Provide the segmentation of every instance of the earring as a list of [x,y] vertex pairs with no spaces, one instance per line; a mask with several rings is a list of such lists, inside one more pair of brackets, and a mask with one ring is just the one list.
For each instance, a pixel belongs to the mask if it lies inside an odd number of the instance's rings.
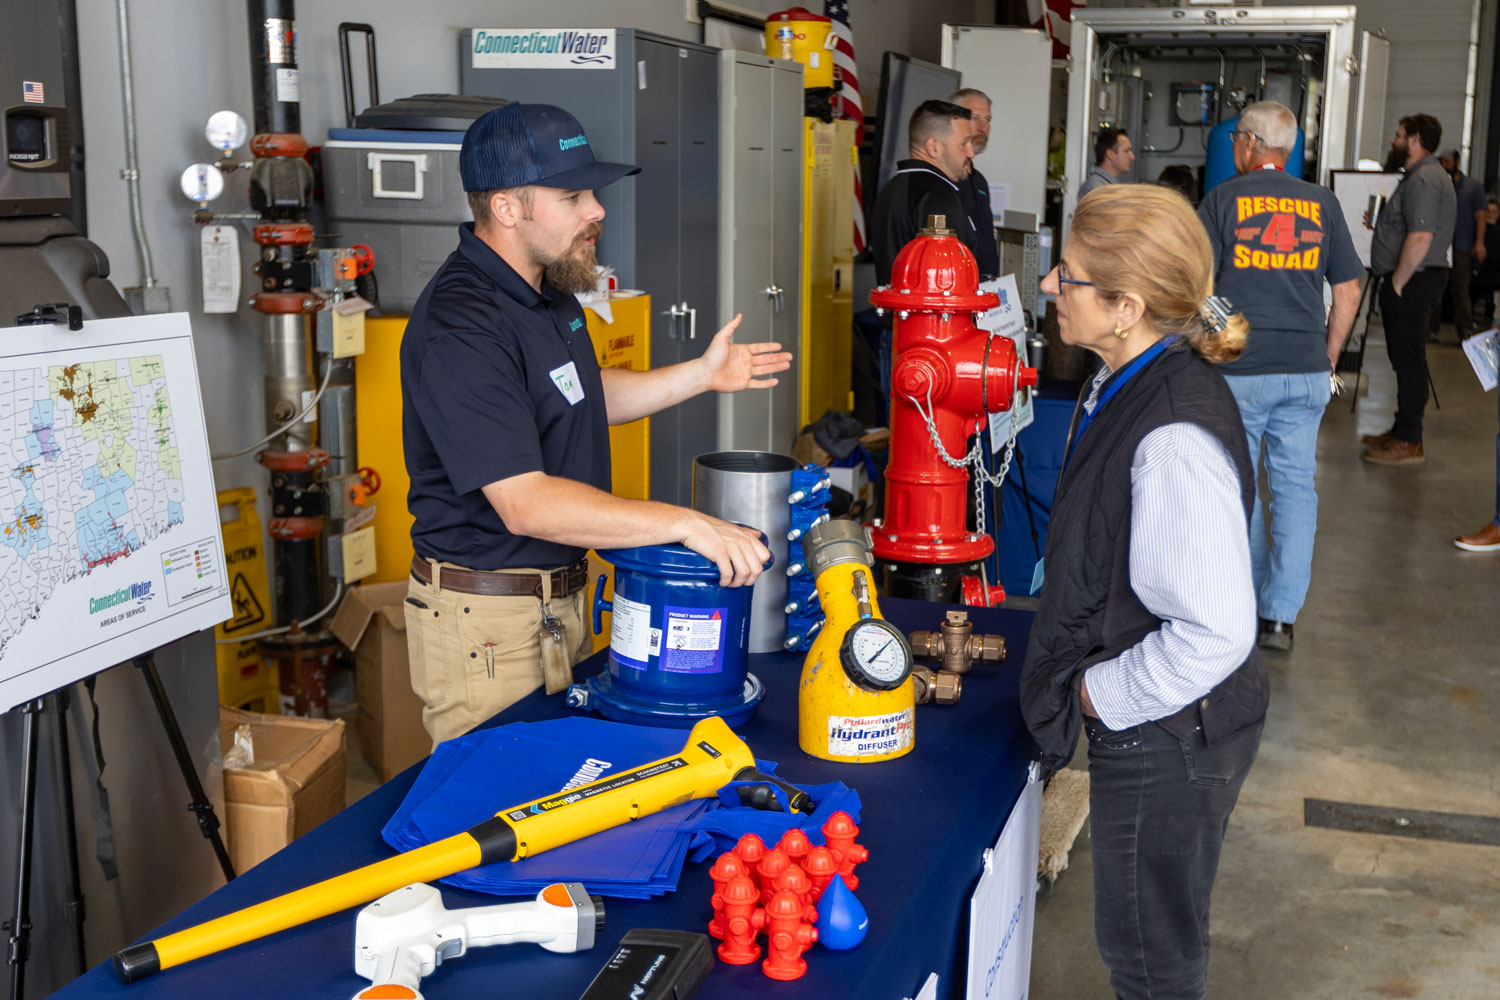
[[1119,327],[1116,327],[1114,331],[1114,335],[1121,340],[1128,338],[1129,334],[1129,330],[1123,330]]

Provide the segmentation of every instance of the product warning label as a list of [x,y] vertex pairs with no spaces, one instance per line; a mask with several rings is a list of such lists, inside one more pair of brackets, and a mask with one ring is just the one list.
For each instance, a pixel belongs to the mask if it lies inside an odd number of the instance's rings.
[[914,709],[909,707],[899,712],[869,716],[830,716],[828,720],[828,752],[832,755],[849,757],[854,756],[891,754],[911,747],[914,739]]
[[623,665],[643,671],[648,667],[648,656],[655,652],[651,644],[650,610],[648,605],[616,595],[613,600],[612,609],[610,649],[615,659]]
[[662,671],[681,673],[716,673],[722,671],[725,624],[728,608],[685,608],[668,606],[664,609],[661,660]]

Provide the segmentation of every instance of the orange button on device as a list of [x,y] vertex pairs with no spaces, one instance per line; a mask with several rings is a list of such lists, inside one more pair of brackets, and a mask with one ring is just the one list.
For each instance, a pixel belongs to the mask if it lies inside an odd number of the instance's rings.
[[552,905],[570,908],[574,905],[565,885],[561,883],[555,883],[545,888],[542,893],[542,900]]

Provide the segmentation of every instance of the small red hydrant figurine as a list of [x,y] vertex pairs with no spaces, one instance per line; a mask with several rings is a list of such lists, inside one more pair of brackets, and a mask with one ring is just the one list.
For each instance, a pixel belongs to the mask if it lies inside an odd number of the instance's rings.
[[753,879],[755,870],[766,853],[766,848],[762,840],[755,833],[747,833],[740,838],[732,852],[745,864],[748,873]]
[[723,942],[716,949],[719,958],[727,964],[750,965],[761,957],[761,948],[756,939],[758,931],[764,923],[764,911],[759,909],[760,895],[753,882],[746,876],[731,878],[721,893],[715,893],[712,900],[714,909],[721,915],[724,932]]
[[[1019,362],[1015,342],[1008,336],[992,336],[975,325],[974,316],[1000,304],[996,293],[980,292],[976,260],[939,215],[929,217],[928,225],[896,255],[890,285],[875,289],[869,299],[879,310],[895,313],[890,397],[891,425],[884,517],[871,525],[876,559],[909,567],[900,577],[916,589],[905,593],[890,585],[890,596],[919,597],[925,586],[956,587],[959,576],[951,567],[972,565],[990,556],[995,544],[988,533],[968,530],[967,503],[971,489],[969,439],[984,430],[990,413],[1010,410],[1022,388],[1036,385],[1037,372]],[[1003,589],[988,594],[977,576],[962,584],[965,602],[991,604],[1003,599]],[[946,461],[934,445],[934,437],[953,462]]]
[[785,891],[793,893],[805,907],[812,903],[810,896],[812,888],[812,883],[803,869],[798,864],[790,864],[775,878],[772,888],[774,893],[779,893]]
[[784,891],[775,894],[767,907],[758,914],[764,923],[767,940],[767,958],[762,963],[763,972],[770,978],[786,981],[799,978],[807,972],[807,963],[801,956],[817,939],[817,932],[813,924],[817,918],[817,909],[801,903],[793,893]]
[[721,906],[721,898],[729,881],[738,877],[746,877],[750,874],[743,861],[731,852],[720,856],[710,870],[709,874],[714,883],[715,891],[711,900],[715,913],[707,928],[709,935],[722,940],[725,936],[720,912]]
[[828,848],[834,852],[840,862],[838,872],[851,890],[857,890],[859,881],[854,872],[855,866],[869,859],[869,852],[862,846],[854,842],[859,832],[859,828],[848,814],[839,810],[833,814],[822,829]]
[[816,904],[833,877],[838,873],[840,862],[831,849],[825,846],[812,847],[802,864],[802,868],[806,873],[812,886],[809,902]]
[[778,844],[778,849],[785,853],[793,864],[800,865],[812,846],[805,833],[802,829],[794,827],[785,833]]
[[778,848],[768,851],[756,867],[756,880],[761,888],[763,905],[769,902],[774,891],[774,884],[776,877],[790,865],[790,861],[786,854]]

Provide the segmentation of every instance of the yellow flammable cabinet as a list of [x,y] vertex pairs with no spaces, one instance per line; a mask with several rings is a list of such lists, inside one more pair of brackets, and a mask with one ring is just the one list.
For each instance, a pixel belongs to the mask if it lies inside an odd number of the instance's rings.
[[[356,415],[360,466],[373,468],[381,478],[381,490],[374,496],[377,562],[378,570],[368,582],[393,582],[407,579],[412,556],[410,533],[413,520],[405,504],[410,483],[405,467],[402,436],[399,349],[408,316],[369,318],[366,324],[366,351],[356,359]],[[613,322],[607,323],[591,309],[584,309],[588,328],[600,366],[644,370],[649,367],[650,296],[640,294],[614,297],[609,302]],[[647,499],[649,475],[649,418],[610,428],[613,494],[626,498]]]
[[855,123],[848,121],[826,123],[814,118],[804,118],[804,210],[801,287],[802,297],[801,403],[800,418],[803,426],[821,417],[826,410],[851,411],[853,232],[853,184]]

